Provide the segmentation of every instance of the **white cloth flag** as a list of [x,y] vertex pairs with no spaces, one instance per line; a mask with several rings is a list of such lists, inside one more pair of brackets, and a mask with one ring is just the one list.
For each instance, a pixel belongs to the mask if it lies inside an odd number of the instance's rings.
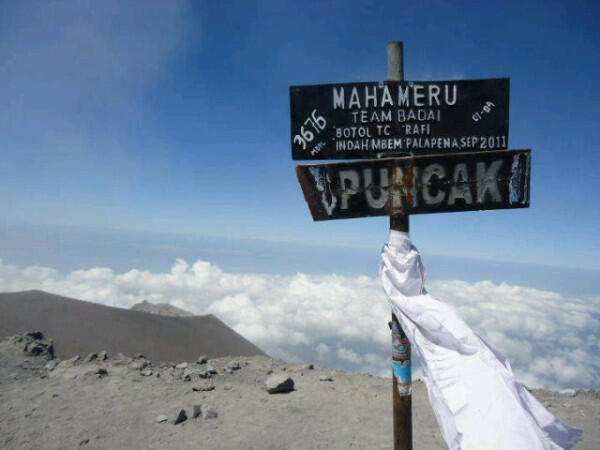
[[569,449],[581,439],[582,431],[565,425],[548,411],[520,384],[514,379],[509,362],[496,350],[469,328],[452,307],[430,296],[424,288],[425,273],[419,254],[406,233],[391,230],[389,242],[383,248],[380,269],[380,278],[393,310],[412,345],[411,350],[421,363],[430,401],[444,438],[450,449],[475,450],[509,449],[514,450],[555,449]]

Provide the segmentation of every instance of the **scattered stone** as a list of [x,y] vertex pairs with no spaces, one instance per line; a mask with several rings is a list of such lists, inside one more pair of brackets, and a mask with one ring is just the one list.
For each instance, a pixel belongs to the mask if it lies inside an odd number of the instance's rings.
[[205,369],[208,374],[211,375],[215,375],[217,374],[217,370],[210,364],[207,364]]
[[55,369],[58,365],[60,362],[60,360],[58,359],[53,359],[49,361],[45,364],[44,368],[49,371],[51,371]]
[[30,337],[35,340],[40,340],[44,339],[44,336],[42,332],[38,331],[30,331],[32,332],[27,332],[26,331],[25,336]]
[[183,409],[181,409],[178,414],[174,421],[174,425],[176,425],[183,422],[187,420],[187,415],[185,410]]
[[146,357],[141,353],[136,353],[135,355],[134,353],[133,359],[146,359]]
[[205,364],[206,364],[208,360],[207,359],[206,355],[201,355],[203,356],[200,356],[196,362],[196,363],[200,365]]
[[326,382],[333,382],[333,378],[332,377],[328,375],[324,375],[319,377],[319,381]]
[[304,368],[301,369],[306,370],[314,370],[314,366],[311,362],[311,364],[308,364],[302,367]]
[[193,379],[197,379],[199,375],[200,374],[196,371],[187,368],[185,369],[184,369],[181,375],[182,380],[186,382],[192,381]]
[[214,383],[210,380],[205,380],[207,381],[200,382],[193,386],[191,390],[198,392],[206,392],[211,391],[215,389]]
[[104,361],[108,359],[108,355],[106,350],[102,350],[97,356],[97,360],[100,361]]
[[168,417],[164,415],[159,415],[156,419],[156,423],[163,423],[168,421]]
[[54,359],[54,348],[52,340],[45,340],[42,332],[38,331],[31,331],[20,335],[16,335],[9,338],[10,342],[20,347],[26,354],[34,356],[44,356],[48,359]]
[[88,439],[85,439],[81,441],[80,442],[79,444],[80,446],[88,444],[90,441],[89,437]]
[[64,369],[70,368],[74,366],[80,359],[79,355],[77,355],[69,359],[61,361],[60,362],[55,368],[55,370]]
[[281,375],[275,374],[268,377],[265,382],[265,387],[268,393],[272,394],[277,393],[286,393],[292,391],[294,388],[294,382],[292,378],[285,375]]
[[230,385],[224,385],[223,389],[227,391],[231,390],[234,388]]
[[209,406],[205,404],[202,404],[201,407],[202,418],[206,420],[216,418],[218,417],[218,413],[213,409]]
[[225,366],[225,369],[231,372],[234,371],[239,370],[241,367],[238,361],[232,361]]
[[100,367],[95,370],[95,374],[97,374],[99,378],[101,378],[108,375],[108,370],[104,367]]
[[183,362],[181,363],[176,365],[176,368],[179,369],[186,369],[188,367],[188,363],[187,362]]
[[88,363],[89,362],[96,360],[98,355],[97,354],[96,352],[91,352],[93,353],[88,354],[86,358],[85,357],[84,362]]
[[198,418],[202,413],[202,405],[200,404],[196,405],[193,405],[193,418]]
[[[150,368],[148,367],[142,370],[141,370],[140,374],[143,376],[152,376],[153,374],[153,370]],[[157,376],[159,375],[157,372]]]

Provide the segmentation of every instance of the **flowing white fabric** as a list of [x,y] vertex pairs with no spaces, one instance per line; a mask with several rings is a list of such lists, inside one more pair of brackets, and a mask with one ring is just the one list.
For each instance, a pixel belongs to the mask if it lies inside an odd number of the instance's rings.
[[380,278],[393,310],[412,345],[411,349],[421,363],[430,401],[444,438],[450,449],[475,450],[510,449],[514,450],[555,449],[569,449],[581,439],[582,431],[565,425],[548,411],[520,384],[514,379],[509,362],[496,350],[470,329],[453,308],[428,294],[424,286],[425,273],[419,253],[410,240],[408,234],[391,230],[389,242],[383,248],[380,269]]

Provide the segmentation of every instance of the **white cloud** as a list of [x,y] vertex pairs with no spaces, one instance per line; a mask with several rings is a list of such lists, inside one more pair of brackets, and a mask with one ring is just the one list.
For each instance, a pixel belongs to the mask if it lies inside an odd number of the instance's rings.
[[[0,291],[16,291],[36,288],[67,296],[126,308],[144,299],[156,302],[168,302],[198,314],[212,313],[273,356],[298,361],[315,361],[322,365],[378,374],[389,373],[390,336],[388,328],[389,308],[378,280],[370,277],[310,276],[300,273],[293,276],[275,276],[228,273],[205,261],[198,261],[191,265],[179,258],[168,273],[158,273],[135,269],[118,274],[108,268],[95,268],[62,274],[53,268],[33,266],[22,268],[2,262],[0,258]],[[566,298],[554,292],[486,281],[475,283],[454,280],[427,283],[432,294],[453,305],[473,328],[508,357],[518,377],[528,385],[555,389],[572,388],[600,388],[600,298]]]

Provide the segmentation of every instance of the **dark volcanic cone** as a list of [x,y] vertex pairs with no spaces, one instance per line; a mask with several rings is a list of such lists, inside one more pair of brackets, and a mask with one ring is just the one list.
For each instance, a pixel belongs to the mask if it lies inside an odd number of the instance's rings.
[[30,330],[39,330],[54,339],[56,355],[60,358],[67,358],[77,354],[84,355],[106,349],[111,356],[120,351],[128,355],[140,353],[155,361],[183,361],[196,360],[199,355],[206,355],[210,358],[232,355],[238,356],[265,355],[261,350],[212,315],[185,317],[170,317],[106,306],[59,296],[36,290],[16,293],[0,293],[0,339]]

